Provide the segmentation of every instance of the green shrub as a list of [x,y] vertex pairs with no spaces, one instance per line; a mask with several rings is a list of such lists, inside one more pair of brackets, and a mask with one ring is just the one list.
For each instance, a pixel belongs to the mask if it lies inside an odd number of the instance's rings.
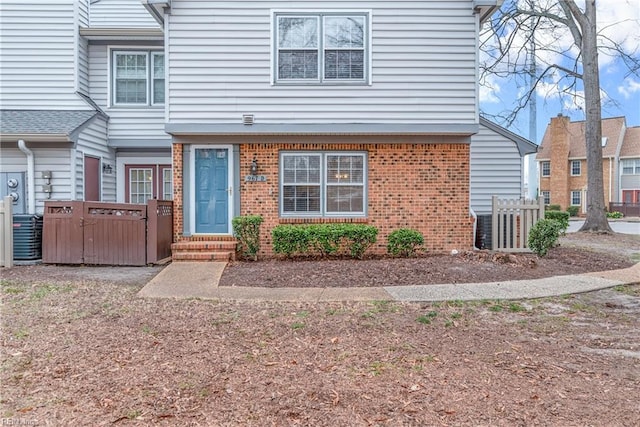
[[546,211],[560,211],[561,209],[560,205],[556,204],[548,204],[550,205],[546,205],[545,208]]
[[617,211],[607,212],[607,218],[618,219],[625,217],[623,216],[625,215],[621,212]]
[[249,259],[257,260],[257,254],[260,248],[260,226],[264,219],[258,215],[248,215],[233,218],[232,223],[234,234],[239,240],[242,256]]
[[347,254],[355,258],[361,258],[369,247],[376,242],[378,231],[376,227],[360,224],[319,224],[306,226],[292,225],[278,225],[272,231],[273,249],[275,253],[287,256],[310,254],[318,254],[322,256]]
[[528,245],[531,250],[539,256],[545,256],[550,248],[552,248],[556,243],[561,232],[562,227],[561,223],[555,220],[546,218],[539,221],[531,228],[528,239]]
[[570,217],[575,217],[577,216],[579,211],[579,207],[577,206],[569,206],[567,209],[568,214],[569,212]]
[[390,233],[388,237],[387,252],[394,256],[410,257],[415,255],[417,250],[424,244],[424,238],[422,234],[416,230],[405,228],[401,228]]
[[545,214],[545,219],[555,220],[559,222],[561,227],[561,232],[565,232],[569,226],[569,219],[570,215],[568,212],[558,211],[546,211]]

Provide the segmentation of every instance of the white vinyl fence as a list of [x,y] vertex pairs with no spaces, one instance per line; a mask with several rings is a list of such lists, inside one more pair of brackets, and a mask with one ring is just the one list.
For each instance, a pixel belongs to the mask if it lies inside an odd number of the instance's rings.
[[492,236],[493,250],[507,252],[530,252],[528,245],[529,232],[535,223],[544,218],[544,202],[541,197],[539,201],[533,200],[521,199],[499,200],[497,195],[492,197]]
[[7,267],[13,267],[13,225],[12,204],[13,200],[9,195],[0,202],[0,266]]

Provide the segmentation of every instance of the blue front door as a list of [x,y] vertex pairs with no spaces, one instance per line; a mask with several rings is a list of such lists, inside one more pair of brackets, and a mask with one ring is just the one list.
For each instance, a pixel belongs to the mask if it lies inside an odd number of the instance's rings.
[[196,149],[195,158],[195,168],[196,228],[195,233],[217,233],[224,234],[229,233],[229,184],[228,180],[229,170],[229,149],[223,148],[209,148],[205,149]]

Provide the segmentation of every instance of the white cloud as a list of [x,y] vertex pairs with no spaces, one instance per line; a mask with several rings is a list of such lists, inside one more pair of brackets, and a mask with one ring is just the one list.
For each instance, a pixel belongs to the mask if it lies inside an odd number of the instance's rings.
[[500,86],[496,80],[495,76],[491,74],[487,74],[481,83],[479,87],[479,99],[481,103],[499,103],[500,101],[497,95],[501,90]]
[[624,81],[617,89],[620,94],[624,96],[625,99],[629,99],[633,94],[640,91],[640,82],[636,81],[630,78]]

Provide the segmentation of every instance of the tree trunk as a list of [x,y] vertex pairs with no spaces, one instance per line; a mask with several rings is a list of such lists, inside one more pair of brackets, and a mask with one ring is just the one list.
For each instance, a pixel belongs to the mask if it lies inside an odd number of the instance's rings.
[[586,221],[579,231],[604,232],[612,232],[607,219],[604,198],[604,187],[602,149],[601,102],[599,78],[595,0],[586,0],[585,10],[586,24],[582,26],[582,42],[581,51],[583,59],[583,79],[585,95],[586,120],[585,125],[587,168]]

